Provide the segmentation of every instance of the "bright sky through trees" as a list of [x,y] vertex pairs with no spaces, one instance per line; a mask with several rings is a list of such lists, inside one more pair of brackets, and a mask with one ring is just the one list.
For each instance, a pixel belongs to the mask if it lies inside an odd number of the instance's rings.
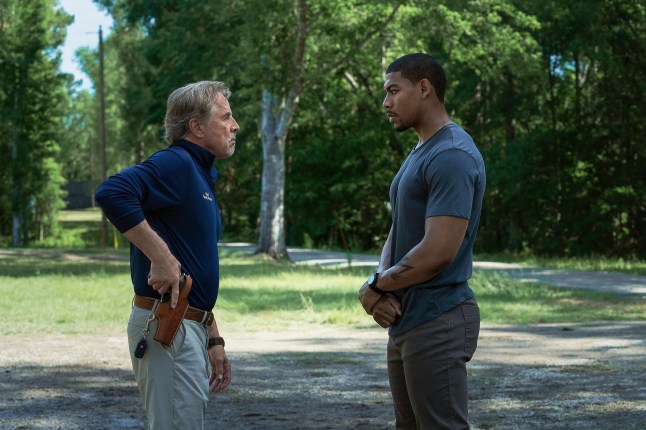
[[61,71],[74,74],[76,80],[82,80],[82,89],[91,89],[92,85],[91,80],[80,70],[78,62],[74,58],[75,51],[80,47],[85,46],[96,48],[98,44],[98,32],[99,26],[102,26],[104,39],[109,34],[113,23],[111,16],[99,10],[98,6],[91,0],[60,0],[60,4],[67,13],[74,16],[74,22],[67,29],[67,36],[65,42],[62,48],[62,60]]

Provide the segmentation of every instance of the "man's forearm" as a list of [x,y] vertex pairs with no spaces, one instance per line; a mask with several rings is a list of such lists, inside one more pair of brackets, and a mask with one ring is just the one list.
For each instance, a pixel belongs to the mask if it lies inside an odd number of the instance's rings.
[[395,291],[401,289],[427,281],[434,277],[450,264],[450,260],[433,259],[428,252],[418,246],[414,248],[396,264],[387,270],[381,273],[378,283],[378,288],[385,291]]
[[167,245],[151,227],[145,220],[123,233],[125,237],[146,255],[151,262],[160,262],[166,260],[170,257],[172,258],[172,255]]
[[216,323],[215,318],[213,322],[207,329],[208,336],[209,338],[220,337],[219,330]]
[[394,291],[412,286],[432,279],[445,269],[454,259],[463,241],[467,226],[469,221],[463,218],[445,216],[428,217],[425,222],[425,234],[421,242],[413,248],[395,265],[382,273],[377,282],[377,288],[386,291]]
[[[359,299],[366,312],[370,315],[372,315],[372,310],[379,298],[379,295],[368,288],[368,284],[365,282],[359,291]],[[390,267],[390,266],[392,235],[392,226],[382,249],[379,265],[377,269],[377,273],[381,273]]]
[[179,280],[181,265],[170,251],[167,245],[155,231],[150,226],[145,220],[123,234],[128,239],[147,256],[151,263],[148,284],[161,295],[171,290],[171,305],[174,309],[177,303],[179,295]]
[[392,241],[392,225],[388,235],[388,236],[385,242],[381,253],[379,265],[377,271],[380,273],[390,268],[391,251]]

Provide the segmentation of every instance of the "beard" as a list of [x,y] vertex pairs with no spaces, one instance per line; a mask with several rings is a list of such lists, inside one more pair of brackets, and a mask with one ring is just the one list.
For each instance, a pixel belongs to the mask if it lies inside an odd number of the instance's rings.
[[411,127],[408,125],[399,123],[401,124],[394,126],[394,129],[398,132],[403,132],[409,129]]

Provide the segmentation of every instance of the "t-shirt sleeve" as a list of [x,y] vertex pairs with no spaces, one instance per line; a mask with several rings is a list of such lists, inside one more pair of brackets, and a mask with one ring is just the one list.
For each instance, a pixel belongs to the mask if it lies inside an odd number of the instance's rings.
[[160,209],[180,205],[183,200],[186,189],[186,178],[185,165],[180,155],[170,151],[160,151],[141,164],[128,168],[106,180],[96,191],[95,199],[113,225],[122,233],[127,231],[144,220],[144,211]]
[[426,217],[439,216],[451,216],[470,219],[474,194],[479,176],[477,165],[470,155],[460,149],[449,149],[439,154],[431,160],[425,170],[425,178],[428,189],[428,196],[426,208]]

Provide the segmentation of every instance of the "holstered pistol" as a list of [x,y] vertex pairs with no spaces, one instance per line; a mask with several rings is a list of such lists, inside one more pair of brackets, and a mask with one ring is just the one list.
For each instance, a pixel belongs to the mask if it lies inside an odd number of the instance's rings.
[[169,346],[171,345],[175,337],[189,306],[188,295],[192,286],[192,280],[190,275],[184,273],[180,276],[179,297],[175,308],[171,308],[171,295],[170,291],[162,295],[161,300],[155,312],[155,314],[158,319],[158,327],[154,339],[163,344]]

